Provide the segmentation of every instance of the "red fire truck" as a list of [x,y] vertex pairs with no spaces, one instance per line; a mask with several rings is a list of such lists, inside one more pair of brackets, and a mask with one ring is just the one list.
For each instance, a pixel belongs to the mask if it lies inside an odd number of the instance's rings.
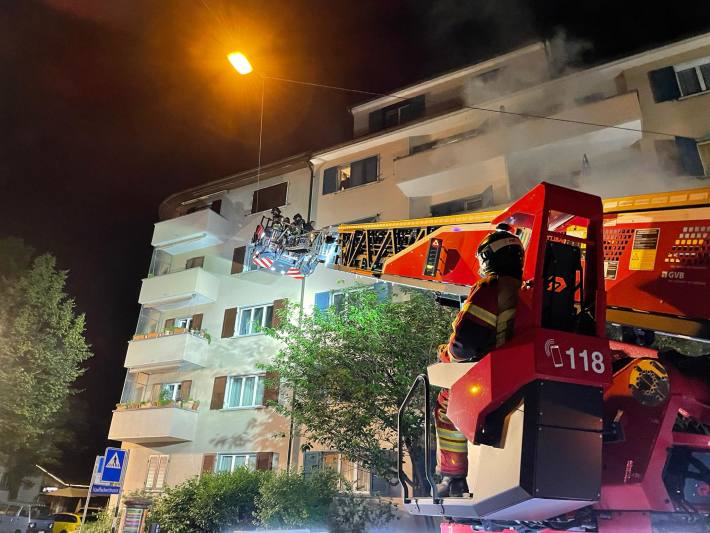
[[[400,450],[400,473],[405,507],[413,514],[445,517],[441,532],[499,531],[507,528],[522,531],[677,532],[710,531],[710,357],[687,357],[675,351],[659,352],[646,346],[656,332],[704,343],[710,342],[710,189],[698,189],[607,200],[543,182],[502,212],[469,214],[404,221],[340,226],[337,231],[338,246],[329,267],[436,291],[442,302],[457,305],[478,278],[476,246],[495,224],[505,222],[513,227],[525,245],[524,284],[517,310],[514,338],[476,363],[436,364],[417,378],[399,412],[405,414],[418,387],[423,385],[426,404],[424,426],[426,490],[417,494],[401,471],[404,458]],[[448,415],[469,441],[469,493],[459,498],[439,498],[436,491],[431,463],[429,385],[450,388]],[[625,327],[627,343],[608,340],[606,331],[609,323]]]

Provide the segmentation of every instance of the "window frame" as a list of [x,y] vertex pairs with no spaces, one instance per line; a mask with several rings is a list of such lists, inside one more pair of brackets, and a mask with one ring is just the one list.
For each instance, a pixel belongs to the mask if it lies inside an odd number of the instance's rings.
[[167,390],[171,390],[171,398],[168,399],[171,401],[179,401],[181,392],[182,382],[168,382],[164,383],[160,383],[160,398],[163,394],[163,391]]
[[[381,158],[379,153],[377,153],[341,164],[337,164],[323,169],[322,174],[322,182],[321,195],[325,196],[332,194],[337,194],[349,190],[354,189],[382,181],[381,176]],[[376,159],[376,169],[374,179],[357,185],[344,187],[342,185],[343,182],[351,180],[352,166],[356,163],[363,162],[372,158]],[[325,192],[326,179],[326,172],[334,168],[336,169],[336,186],[335,190],[329,192]],[[343,178],[343,169],[348,168],[347,178]]]
[[[227,376],[223,405],[221,410],[236,410],[261,408],[265,406],[264,402],[266,374],[240,374],[236,375]],[[253,388],[252,397],[252,403],[248,405],[243,404],[244,399],[245,383],[248,378],[256,378]],[[239,392],[239,405],[231,406],[229,405],[233,392],[234,383],[240,379]]]
[[[252,191],[252,207],[249,211],[249,215],[256,215],[264,213],[269,212],[275,207],[282,208],[288,205],[289,194],[290,190],[290,184],[288,180],[287,180],[271,185],[257,188]],[[286,190],[283,204],[266,208],[261,210],[254,211],[254,201],[256,197],[257,192],[274,187],[277,187],[284,184],[286,185]],[[259,207],[257,202],[257,208]]]
[[[256,471],[257,463],[257,452],[236,452],[234,453],[219,453],[216,458],[214,470],[215,473],[229,473],[234,472],[235,468],[238,468],[244,466],[252,471]],[[223,458],[231,458],[229,470],[220,470],[220,465]],[[244,464],[235,466],[235,459],[238,457],[244,457]],[[249,463],[253,460],[253,466]]]
[[[371,494],[372,486],[371,472],[362,466],[360,462],[347,460],[342,453],[335,451],[326,451],[321,451],[322,461],[322,469],[329,468],[325,463],[326,456],[337,456],[336,462],[337,464],[336,472],[345,479],[345,481],[352,484],[353,492],[361,494]],[[363,489],[358,486],[358,477],[363,472],[367,477],[366,487]],[[352,467],[351,476],[345,476],[343,472],[344,462],[349,463]],[[344,488],[339,480],[338,487],[341,491]]]
[[[702,164],[705,171],[705,176],[710,176],[710,139],[704,141],[700,141],[696,143],[698,151],[699,156]],[[704,152],[700,147],[707,147],[708,156],[703,157]]]
[[[259,335],[263,335],[263,329],[266,327],[270,327],[273,322],[273,302],[269,302],[271,303],[249,306],[239,307],[238,310],[237,320],[236,320],[234,337],[247,337]],[[242,334],[242,323],[245,312],[250,311],[250,315],[252,317],[255,309],[263,309],[262,314],[261,325],[257,331],[252,331]],[[250,330],[253,330],[253,320],[250,318],[251,325]],[[271,321],[267,324],[267,317],[271,316]],[[272,308],[269,313],[268,308]]]
[[[705,80],[701,67],[706,65],[710,65],[710,56],[705,57],[673,65],[673,66],[680,95],[679,100],[710,92],[710,80]],[[685,94],[679,78],[679,72],[694,69],[697,80],[701,91]]]

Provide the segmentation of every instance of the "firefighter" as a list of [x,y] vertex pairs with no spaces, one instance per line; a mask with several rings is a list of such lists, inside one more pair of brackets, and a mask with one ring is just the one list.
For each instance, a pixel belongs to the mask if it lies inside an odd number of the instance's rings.
[[[443,362],[470,362],[479,360],[493,349],[502,345],[512,337],[514,321],[519,292],[522,285],[522,276],[524,253],[521,241],[507,224],[499,224],[494,232],[485,237],[478,247],[476,255],[479,262],[479,274],[481,278],[472,288],[465,302],[453,323],[453,332],[448,343],[439,347],[439,359]],[[438,396],[434,412],[438,447],[438,468],[442,478],[436,489],[440,497],[460,496],[468,491],[466,479],[468,471],[467,440],[446,415],[449,393],[448,389],[443,389]]]

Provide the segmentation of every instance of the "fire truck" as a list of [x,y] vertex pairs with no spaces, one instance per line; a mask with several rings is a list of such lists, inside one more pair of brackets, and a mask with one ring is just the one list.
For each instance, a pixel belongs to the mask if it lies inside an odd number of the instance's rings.
[[[506,223],[513,227],[525,246],[524,278],[517,309],[514,338],[474,363],[436,364],[417,377],[400,409],[400,420],[405,416],[419,387],[423,389],[424,491],[417,492],[403,471],[404,458],[401,445],[398,464],[404,505],[411,514],[443,517],[442,533],[513,530],[521,531],[676,532],[710,531],[710,357],[687,357],[674,350],[659,352],[648,347],[655,332],[710,345],[710,188],[602,200],[596,196],[542,182],[505,210],[391,222],[338,226],[273,245],[268,220],[261,224],[250,249],[256,263],[272,254],[274,270],[308,276],[319,262],[346,272],[435,291],[441,303],[457,306],[479,278],[475,249],[496,224]],[[449,388],[448,416],[467,438],[470,462],[468,481],[471,493],[456,498],[438,497],[432,464],[430,386]],[[607,339],[608,323],[624,326],[626,343]]]

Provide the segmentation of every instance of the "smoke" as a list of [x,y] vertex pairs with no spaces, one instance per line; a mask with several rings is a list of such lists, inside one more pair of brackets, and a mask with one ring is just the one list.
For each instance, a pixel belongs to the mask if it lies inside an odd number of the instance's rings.
[[[619,79],[607,72],[584,69],[581,65],[583,56],[592,50],[591,42],[570,38],[563,29],[547,42],[545,47],[512,58],[505,63],[474,76],[466,82],[462,90],[462,103],[475,108],[470,111],[465,132],[448,133],[435,144],[439,149],[425,151],[416,156],[427,160],[424,165],[434,169],[451,169],[464,166],[468,187],[475,181],[480,192],[490,185],[494,187],[496,204],[516,199],[542,180],[608,197],[699,186],[698,179],[683,176],[674,137],[642,133],[642,117],[635,92],[627,93]],[[563,119],[615,126],[619,128],[567,122]],[[503,197],[501,183],[506,181],[508,198]],[[534,117],[550,117],[564,120],[548,120]]]

